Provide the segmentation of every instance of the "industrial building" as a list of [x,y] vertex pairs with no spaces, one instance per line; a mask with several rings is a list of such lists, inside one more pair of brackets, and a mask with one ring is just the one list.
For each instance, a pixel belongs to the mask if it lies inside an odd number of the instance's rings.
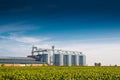
[[26,57],[0,57],[0,63],[3,64],[40,64],[42,62],[36,61],[36,59],[27,57]]
[[74,66],[72,65],[77,66],[85,66],[86,62],[86,56],[82,54],[82,52],[73,51],[69,51],[63,50],[55,49],[53,45],[52,48],[53,49],[46,49],[35,47],[33,45],[32,50],[31,55],[30,55],[26,57],[0,57],[0,64],[4,64],[2,63],[7,64],[45,64],[49,65],[62,66]]

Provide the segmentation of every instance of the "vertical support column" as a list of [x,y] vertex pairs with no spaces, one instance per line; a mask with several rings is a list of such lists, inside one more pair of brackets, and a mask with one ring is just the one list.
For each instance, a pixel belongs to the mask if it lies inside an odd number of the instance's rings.
[[71,66],[71,54],[68,54],[68,66]]
[[54,56],[55,52],[55,49],[54,51],[55,47],[53,45],[52,47],[52,53],[50,57],[51,57],[50,62],[51,65],[55,65],[55,54]]
[[76,60],[76,66],[79,66],[79,55],[76,54],[75,56],[76,58],[75,62]]
[[87,65],[86,64],[86,57],[87,56],[83,55],[83,66]]
[[60,66],[63,66],[63,54],[59,54],[60,56]]
[[33,57],[34,54],[34,45],[32,48],[32,52],[31,53]]

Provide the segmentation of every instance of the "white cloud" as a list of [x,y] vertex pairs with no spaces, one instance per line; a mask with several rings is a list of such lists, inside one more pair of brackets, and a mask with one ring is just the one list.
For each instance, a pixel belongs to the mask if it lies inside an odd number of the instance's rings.
[[21,21],[23,22],[18,22],[10,24],[0,25],[0,33],[4,33],[8,32],[17,31],[22,32],[20,31],[30,30],[37,29],[37,26],[35,26],[31,24],[28,25],[23,23],[25,23],[25,21]]
[[1,40],[0,38],[0,45],[1,43],[0,50],[0,56],[26,56],[31,54],[31,50],[33,45],[37,45],[40,44],[40,45],[45,47],[49,45],[49,43],[47,43],[47,39],[48,40],[50,39],[46,37],[39,37],[41,38],[35,37],[21,36],[18,37],[18,35],[13,35],[15,36],[9,35],[11,36],[0,36]]
[[41,41],[43,40],[41,40],[36,38],[28,37],[9,37],[9,39],[14,40],[19,42],[28,43],[35,43]]
[[27,43],[31,44],[32,42],[32,44],[37,43],[39,43],[46,40],[50,39],[51,38],[43,37],[39,37],[41,38],[36,37],[32,37],[24,36],[20,36],[13,34],[9,36],[0,36],[1,39],[6,40],[10,40],[23,43]]

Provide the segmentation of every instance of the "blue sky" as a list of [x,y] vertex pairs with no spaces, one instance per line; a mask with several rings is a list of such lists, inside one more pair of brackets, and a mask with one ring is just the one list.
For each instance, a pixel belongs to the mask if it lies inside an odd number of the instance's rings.
[[[2,45],[0,48],[0,56],[25,56],[29,54],[30,54],[31,48],[32,45],[36,45],[36,46],[48,48],[52,45],[54,45],[58,48],[72,50],[84,51],[82,52],[87,55],[87,64],[89,65],[93,65],[95,61],[96,62],[102,62],[104,66],[105,65],[113,64],[119,64],[120,50],[120,45],[119,47],[120,41],[120,36],[119,38],[120,32],[120,7],[119,3],[120,3],[118,0],[10,0],[12,1],[4,0],[0,0],[0,44]],[[110,60],[112,59],[113,61]]]

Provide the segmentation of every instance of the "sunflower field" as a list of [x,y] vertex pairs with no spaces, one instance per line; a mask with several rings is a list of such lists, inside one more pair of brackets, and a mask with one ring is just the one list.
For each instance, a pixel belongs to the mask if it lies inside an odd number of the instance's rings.
[[120,67],[50,67],[46,66],[48,67],[0,67],[0,80],[120,80]]

